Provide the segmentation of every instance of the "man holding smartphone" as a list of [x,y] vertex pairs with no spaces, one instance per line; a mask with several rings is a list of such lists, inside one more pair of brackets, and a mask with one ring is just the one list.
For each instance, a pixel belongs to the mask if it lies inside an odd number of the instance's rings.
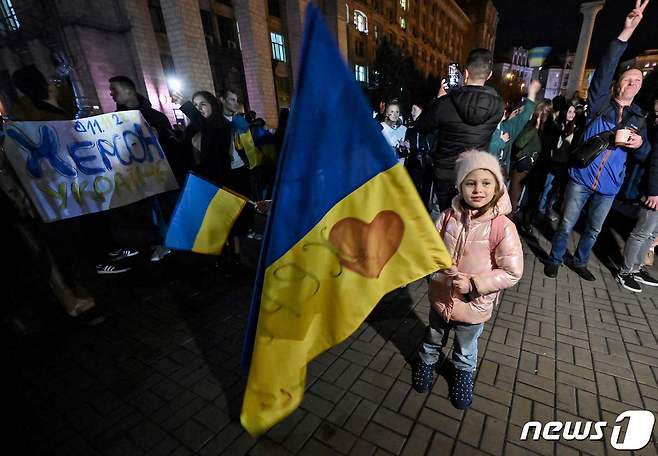
[[486,81],[492,76],[493,62],[492,53],[486,49],[474,49],[469,54],[465,67],[464,86],[458,87],[458,78],[453,77],[453,87],[446,93],[446,87],[442,85],[439,95],[423,112],[414,124],[419,132],[425,134],[432,133],[436,135],[435,147],[430,153],[434,167],[434,191],[441,211],[450,207],[452,199],[458,193],[455,184],[455,162],[458,156],[467,149],[475,148],[483,150],[487,150],[491,137],[503,115],[504,109],[504,101],[493,88],[485,86]]
[[[640,23],[649,0],[636,0],[635,8],[626,17],[623,30],[611,43],[596,69],[588,91],[588,104],[590,112],[583,140],[586,142],[608,132],[616,132],[614,141],[586,167],[569,167],[569,180],[565,192],[565,204],[552,243],[551,251],[543,272],[550,278],[556,278],[568,246],[570,236],[585,206],[589,204],[584,221],[585,225],[570,267],[585,281],[596,281],[595,277],[587,267],[591,252],[615,198],[623,183],[627,156],[632,153],[642,161],[650,151],[650,145],[647,140],[646,113],[633,101],[642,86],[643,74],[639,69],[629,69],[621,73],[615,82],[615,75],[619,62],[627,47],[627,43]],[[609,93],[614,81],[614,91]]]

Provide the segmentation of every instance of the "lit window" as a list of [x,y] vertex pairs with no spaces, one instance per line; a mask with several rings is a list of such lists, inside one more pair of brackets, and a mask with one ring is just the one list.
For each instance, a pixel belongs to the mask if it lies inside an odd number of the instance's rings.
[[271,39],[272,51],[273,59],[283,62],[286,62],[286,53],[284,43],[284,39],[282,35],[277,33],[271,32]]
[[0,30],[7,29],[10,31],[14,31],[20,29],[20,23],[17,16],[11,0],[0,0],[0,13],[1,15]]
[[354,12],[354,16],[353,20],[354,24],[359,32],[366,33],[368,33],[368,28],[367,17],[363,12],[356,10]]
[[407,23],[406,18],[400,17],[400,25],[403,30],[406,30],[407,26]]
[[400,0],[400,5],[403,10],[407,10],[407,3],[408,5],[407,1],[409,0]]
[[355,79],[360,82],[367,82],[367,69],[365,66],[359,65],[355,65]]

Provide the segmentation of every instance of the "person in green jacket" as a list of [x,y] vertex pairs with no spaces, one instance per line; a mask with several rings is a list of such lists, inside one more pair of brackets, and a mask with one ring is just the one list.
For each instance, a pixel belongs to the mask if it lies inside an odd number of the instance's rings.
[[512,204],[514,214],[518,210],[523,189],[525,185],[525,180],[533,167],[542,150],[541,134],[548,119],[552,114],[552,104],[550,100],[544,100],[536,105],[531,119],[526,125],[513,144],[513,161],[510,180],[510,197]]
[[489,147],[489,152],[498,158],[503,173],[506,178],[510,175],[511,156],[512,146],[524,128],[531,118],[535,110],[536,99],[537,95],[541,89],[541,83],[537,80],[532,80],[528,88],[528,94],[521,107],[520,112],[516,115],[512,115],[507,119],[501,121],[493,135]]

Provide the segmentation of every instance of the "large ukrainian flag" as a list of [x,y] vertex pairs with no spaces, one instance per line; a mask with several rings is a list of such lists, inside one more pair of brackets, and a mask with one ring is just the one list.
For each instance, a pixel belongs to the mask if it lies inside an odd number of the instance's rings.
[[400,165],[371,117],[366,100],[343,61],[316,7],[308,3],[298,85],[278,172],[248,323],[243,362],[251,361],[240,421],[252,436],[261,434],[293,411],[301,402],[305,386],[306,364],[322,352],[344,340],[357,329],[380,299],[388,292],[450,265],[451,260],[405,169]]
[[189,173],[171,219],[165,240],[165,246],[170,249],[183,250],[205,254],[220,255],[234,224],[248,200],[226,189],[219,187],[195,175]]

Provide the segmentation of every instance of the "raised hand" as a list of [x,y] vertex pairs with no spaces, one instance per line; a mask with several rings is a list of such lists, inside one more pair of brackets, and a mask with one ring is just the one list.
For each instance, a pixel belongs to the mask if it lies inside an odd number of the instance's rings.
[[530,84],[528,88],[528,97],[531,101],[535,101],[537,95],[541,89],[541,83],[539,80],[533,79],[530,83]]
[[635,8],[628,14],[625,20],[624,29],[618,38],[622,41],[627,41],[633,33],[641,21],[643,17],[643,13],[649,3],[649,0],[636,0]]
[[643,13],[645,9],[649,2],[649,0],[636,0],[636,5],[634,9],[630,12],[626,18],[625,24],[625,28],[631,28],[635,29],[643,18]]

